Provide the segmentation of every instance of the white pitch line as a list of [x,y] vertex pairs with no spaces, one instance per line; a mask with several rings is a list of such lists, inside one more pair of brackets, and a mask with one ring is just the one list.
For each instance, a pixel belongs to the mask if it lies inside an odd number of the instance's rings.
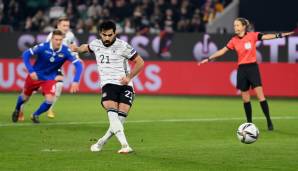
[[[243,120],[246,118],[242,117],[234,117],[232,118],[202,118],[182,119],[171,119],[151,120],[135,120],[125,122],[127,123],[145,123],[164,122],[169,122],[167,123],[176,122],[202,122],[221,121],[241,120]],[[18,126],[46,126],[65,125],[83,125],[102,124],[108,124],[108,122],[106,121],[96,121],[90,122],[66,122],[46,123],[41,123],[37,125],[38,124],[28,123],[0,123],[0,127],[8,127],[13,126],[11,127]],[[271,118],[274,120],[294,120],[298,119],[298,117],[292,116],[276,116]],[[262,120],[266,118],[262,117],[255,117],[252,119],[257,120]]]
[[45,152],[59,152],[64,150],[52,149],[44,149],[40,151]]

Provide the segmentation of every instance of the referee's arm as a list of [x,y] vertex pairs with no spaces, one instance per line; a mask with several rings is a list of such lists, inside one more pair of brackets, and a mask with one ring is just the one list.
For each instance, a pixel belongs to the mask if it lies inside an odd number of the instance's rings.
[[203,60],[198,63],[198,65],[200,65],[208,62],[215,59],[216,58],[217,58],[223,55],[228,51],[229,51],[229,47],[228,49],[226,46],[221,49],[217,51],[209,57],[208,58]]
[[268,40],[273,39],[280,38],[292,35],[293,34],[295,33],[293,32],[284,32],[286,33],[281,33],[269,34],[265,34],[261,33],[258,35],[258,39],[261,40]]

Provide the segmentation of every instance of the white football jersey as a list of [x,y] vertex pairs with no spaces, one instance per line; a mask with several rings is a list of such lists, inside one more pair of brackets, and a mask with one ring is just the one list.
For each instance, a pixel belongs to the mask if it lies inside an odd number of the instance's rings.
[[[115,42],[110,46],[108,47],[104,46],[104,45],[101,40],[97,39],[96,39],[89,43],[88,48],[95,54],[97,63],[98,70],[100,77],[100,83],[101,87],[109,83],[111,84],[122,85],[120,82],[120,79],[125,76],[129,75],[130,71],[130,67],[127,61],[136,55],[136,51],[126,42],[117,38],[116,38]],[[128,85],[133,86],[132,81],[130,81]]]
[[[67,46],[69,46],[69,45],[74,43],[76,44],[75,40],[76,40],[75,36],[74,35],[71,31],[68,31],[65,35],[64,39],[63,40],[63,44]],[[46,41],[50,41],[50,40],[52,37],[52,31],[47,37]],[[79,57],[77,52],[72,52],[72,56],[73,55],[78,58]]]

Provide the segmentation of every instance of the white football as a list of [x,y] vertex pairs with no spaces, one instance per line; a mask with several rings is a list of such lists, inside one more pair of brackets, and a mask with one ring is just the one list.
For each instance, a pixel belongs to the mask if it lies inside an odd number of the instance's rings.
[[240,125],[237,131],[237,136],[239,140],[243,143],[248,144],[250,144],[254,142],[258,139],[259,135],[259,131],[257,127],[252,123],[242,123],[244,124]]

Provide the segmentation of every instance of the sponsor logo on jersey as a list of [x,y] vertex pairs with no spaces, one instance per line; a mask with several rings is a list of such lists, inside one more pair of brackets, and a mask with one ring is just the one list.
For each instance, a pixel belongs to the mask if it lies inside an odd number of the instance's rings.
[[252,48],[252,46],[250,42],[246,42],[244,46],[245,46],[245,50],[246,48],[247,50]]
[[52,52],[48,50],[45,50],[45,53],[48,54],[52,55]]
[[64,54],[63,53],[59,53],[58,56],[58,57],[63,58],[64,56]]
[[50,59],[50,62],[54,62],[55,60],[56,59],[52,56]]

